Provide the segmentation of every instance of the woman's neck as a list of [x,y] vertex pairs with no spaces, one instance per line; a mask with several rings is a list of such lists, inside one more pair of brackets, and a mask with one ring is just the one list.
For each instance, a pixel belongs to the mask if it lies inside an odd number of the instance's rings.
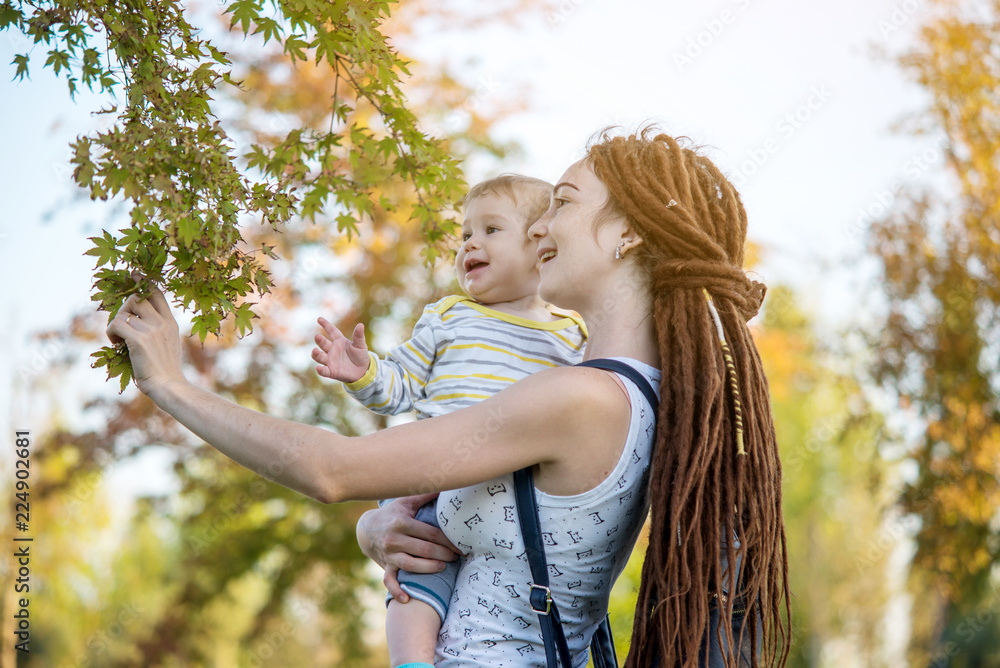
[[599,302],[580,313],[588,327],[588,340],[585,352],[585,359],[594,359],[608,357],[630,357],[660,369],[660,360],[652,308],[652,301],[646,291],[635,292],[618,290],[614,295]]

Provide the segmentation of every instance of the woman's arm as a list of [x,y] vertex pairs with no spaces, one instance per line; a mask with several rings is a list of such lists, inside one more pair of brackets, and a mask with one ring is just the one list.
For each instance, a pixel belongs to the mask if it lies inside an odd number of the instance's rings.
[[207,443],[238,463],[275,482],[325,503],[340,499],[333,498],[336,469],[334,465],[338,449],[350,447],[349,438],[315,427],[280,419],[243,407],[184,381],[173,381],[154,388],[149,395],[155,403]]
[[108,328],[109,337],[127,341],[138,387],[166,411],[208,443],[246,467],[285,486],[325,502],[404,496],[472,485],[530,465],[541,464],[558,479],[600,482],[607,473],[605,463],[617,460],[621,445],[609,452],[608,443],[623,444],[628,422],[628,407],[606,373],[590,369],[557,368],[532,375],[477,405],[443,416],[384,430],[366,437],[348,438],[322,429],[278,419],[235,404],[188,383],[181,372],[178,329],[163,295],[155,287],[146,302],[130,297]]

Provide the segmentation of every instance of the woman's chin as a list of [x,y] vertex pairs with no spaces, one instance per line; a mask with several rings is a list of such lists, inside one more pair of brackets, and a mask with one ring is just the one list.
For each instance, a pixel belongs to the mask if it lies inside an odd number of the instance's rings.
[[572,308],[566,305],[568,301],[567,296],[564,292],[556,289],[552,286],[547,286],[541,283],[538,289],[539,298],[545,302],[564,309]]

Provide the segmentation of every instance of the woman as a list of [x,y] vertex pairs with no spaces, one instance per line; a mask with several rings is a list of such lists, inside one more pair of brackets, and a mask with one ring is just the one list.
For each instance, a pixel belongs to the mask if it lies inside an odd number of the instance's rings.
[[[139,389],[206,441],[247,467],[324,502],[406,495],[426,490],[428,483],[411,474],[423,461],[439,461],[442,466],[426,476],[442,489],[457,490],[440,509],[474,503],[486,510],[485,497],[509,471],[533,466],[543,529],[619,502],[624,528],[612,542],[591,535],[577,555],[606,544],[613,557],[591,567],[617,576],[647,508],[647,482],[653,510],[650,545],[644,566],[629,664],[693,667],[707,648],[735,666],[737,649],[762,639],[764,664],[782,664],[787,654],[787,574],[780,509],[780,471],[764,375],[745,321],[758,310],[764,289],[741,271],[747,217],[734,189],[708,160],[678,145],[674,138],[643,135],[603,139],[560,178],[549,212],[528,231],[539,244],[541,298],[580,313],[589,325],[588,358],[621,358],[657,382],[662,363],[661,401],[655,434],[636,387],[618,375],[587,368],[562,368],[541,372],[466,410],[352,439],[252,412],[189,385],[180,371],[178,332],[161,293],[154,291],[145,303],[131,297],[107,329],[110,337],[127,341]],[[492,615],[524,613],[526,581],[516,558],[505,562],[514,580],[502,605],[451,606],[439,649],[439,665],[539,664],[544,661],[530,613],[518,615],[525,629],[503,634],[504,642],[490,641],[480,634]],[[564,621],[576,667],[586,661],[586,643],[604,608],[612,577],[594,576],[551,587],[562,610],[572,609],[574,590],[586,585],[579,615]],[[487,531],[474,536],[477,512],[452,534],[480,542],[460,545],[488,564]],[[553,547],[549,562],[562,573],[577,567],[570,552]],[[459,592],[493,573],[466,570]],[[711,639],[707,631],[720,617],[738,631],[733,639],[726,622]],[[518,550],[502,537],[492,557]],[[462,617],[478,615],[483,624],[462,625]],[[472,635],[469,643],[452,635],[460,631]],[[469,448],[469,435],[484,433]],[[496,571],[500,587],[508,571]],[[757,664],[755,647],[745,657]]]

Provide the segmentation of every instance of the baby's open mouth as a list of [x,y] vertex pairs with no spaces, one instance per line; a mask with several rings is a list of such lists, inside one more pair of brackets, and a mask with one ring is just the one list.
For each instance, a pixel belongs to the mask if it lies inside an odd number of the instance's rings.
[[467,273],[479,268],[487,266],[490,263],[486,262],[477,260],[467,261],[465,269]]

